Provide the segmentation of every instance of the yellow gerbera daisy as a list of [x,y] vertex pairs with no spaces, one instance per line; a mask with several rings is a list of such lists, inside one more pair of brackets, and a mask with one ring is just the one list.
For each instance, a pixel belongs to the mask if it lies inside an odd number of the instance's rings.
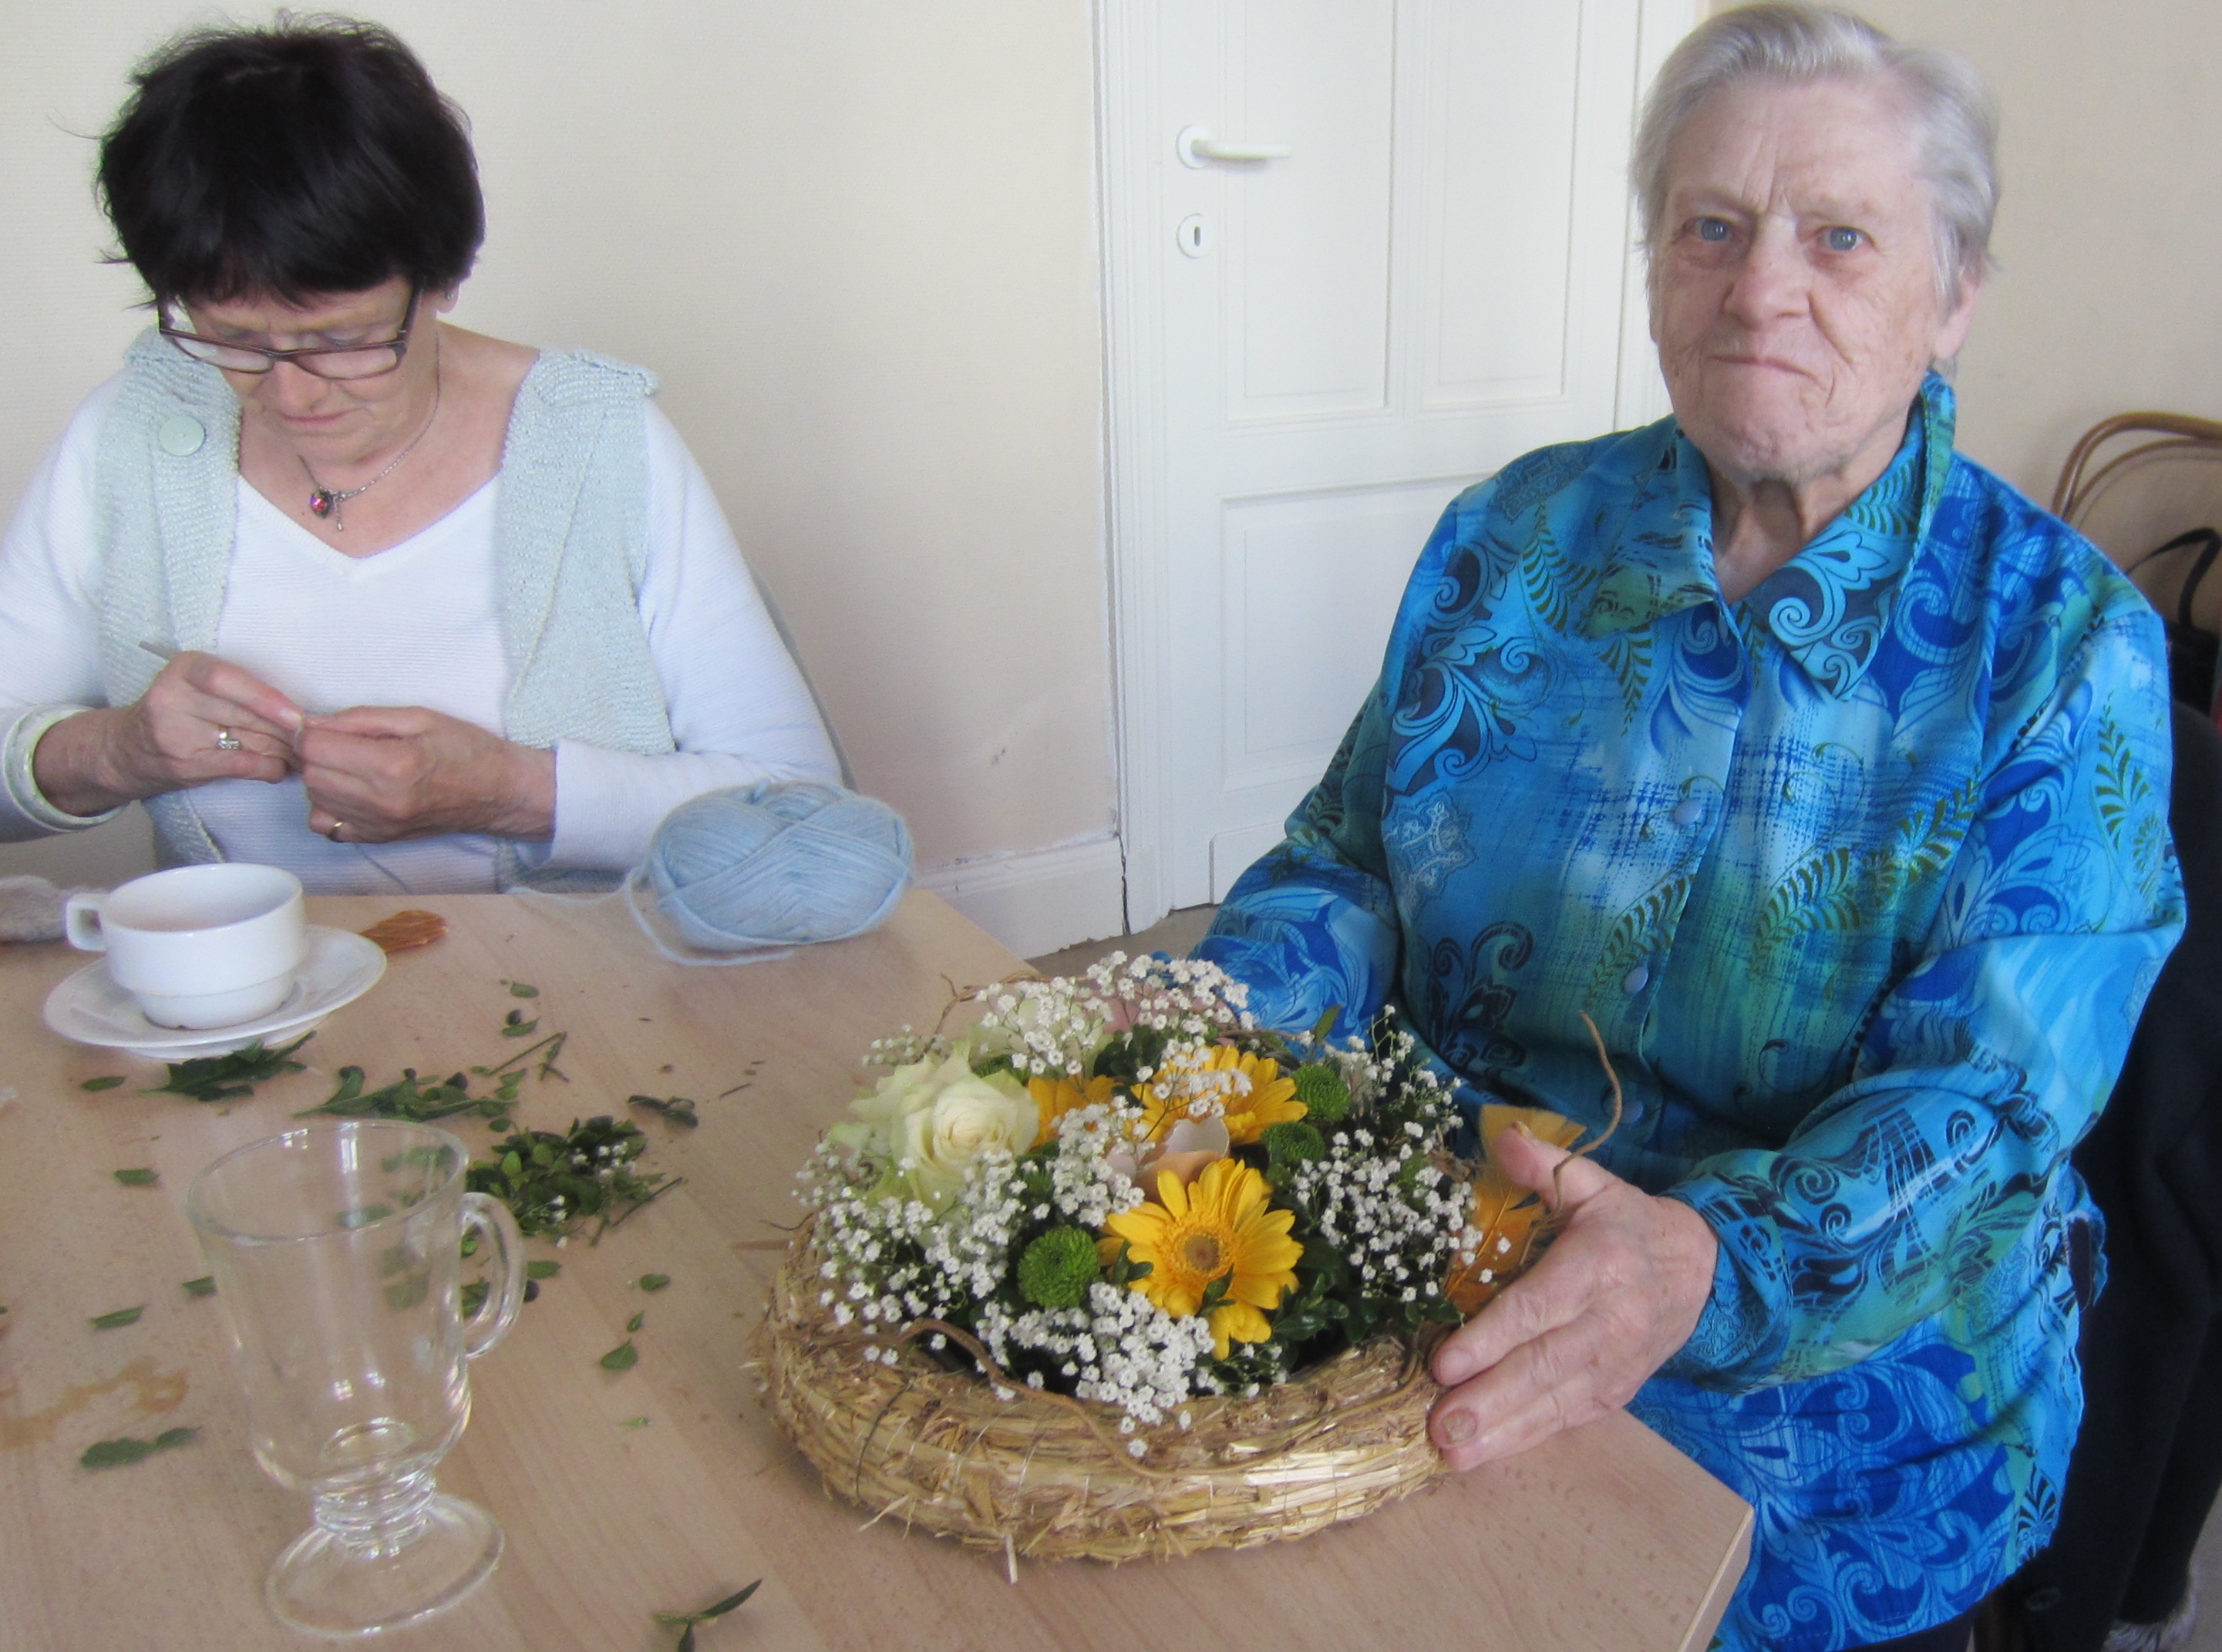
[[1040,1123],[1035,1146],[1047,1142],[1057,1135],[1058,1121],[1065,1114],[1087,1105],[1107,1102],[1114,1098],[1117,1089],[1116,1081],[1106,1077],[1091,1077],[1079,1083],[1064,1076],[1032,1077],[1028,1082],[1028,1090],[1039,1109]]
[[1257,1143],[1272,1123],[1303,1119],[1308,1109],[1296,1098],[1295,1080],[1281,1076],[1276,1060],[1248,1054],[1227,1045],[1173,1058],[1139,1093],[1146,1111],[1141,1130],[1152,1140],[1160,1137],[1198,1101],[1216,1101],[1221,1106],[1233,1145]]
[[1233,1341],[1256,1343],[1270,1340],[1272,1327],[1261,1310],[1276,1307],[1296,1282],[1293,1269],[1303,1248],[1289,1236],[1295,1213],[1268,1208],[1270,1189],[1262,1175],[1237,1159],[1214,1162],[1188,1187],[1170,1171],[1158,1175],[1156,1199],[1110,1218],[1098,1250],[1107,1262],[1115,1259],[1123,1241],[1132,1261],[1150,1264],[1150,1272],[1132,1281],[1132,1287],[1177,1318],[1194,1316],[1202,1306],[1204,1291],[1215,1279],[1227,1278],[1224,1297],[1208,1313],[1216,1358],[1226,1359]]

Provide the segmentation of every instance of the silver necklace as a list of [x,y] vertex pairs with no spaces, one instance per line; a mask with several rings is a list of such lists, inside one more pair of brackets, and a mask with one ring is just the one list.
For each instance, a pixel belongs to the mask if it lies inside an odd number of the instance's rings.
[[297,455],[312,487],[306,504],[311,514],[320,519],[329,518],[336,532],[344,532],[344,524],[339,507],[345,502],[367,492],[386,478],[405,461],[431,429],[440,407],[442,382],[436,365],[434,403],[424,427],[383,470],[368,481],[355,488],[332,490],[319,484],[304,455]]

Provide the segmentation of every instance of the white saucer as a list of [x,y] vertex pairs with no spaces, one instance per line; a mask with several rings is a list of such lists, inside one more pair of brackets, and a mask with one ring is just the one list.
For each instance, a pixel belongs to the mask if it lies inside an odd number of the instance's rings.
[[113,981],[103,959],[68,977],[49,994],[43,1010],[47,1027],[66,1039],[158,1060],[171,1061],[228,1053],[259,1039],[274,1042],[281,1036],[307,1030],[373,986],[386,970],[386,955],[374,942],[351,932],[312,924],[306,927],[307,952],[293,991],[278,1008],[261,1017],[217,1029],[171,1029],[149,1021],[129,995]]

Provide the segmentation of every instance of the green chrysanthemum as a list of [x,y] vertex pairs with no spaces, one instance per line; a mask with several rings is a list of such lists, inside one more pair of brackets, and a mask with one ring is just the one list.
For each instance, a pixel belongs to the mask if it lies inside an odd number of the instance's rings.
[[1296,1098],[1306,1106],[1305,1120],[1317,1126],[1331,1126],[1341,1121],[1349,1109],[1351,1097],[1346,1084],[1333,1066],[1321,1062],[1299,1066],[1295,1074]]
[[1079,1306],[1086,1298],[1089,1286],[1101,1277],[1102,1271],[1095,1238],[1075,1227],[1052,1228],[1034,1240],[1021,1255],[1018,1272],[1020,1288],[1027,1300],[1044,1309],[1068,1309]]
[[1290,1121],[1274,1124],[1267,1128],[1263,1140],[1271,1162],[1275,1167],[1321,1157],[1327,1149],[1321,1133],[1306,1121]]

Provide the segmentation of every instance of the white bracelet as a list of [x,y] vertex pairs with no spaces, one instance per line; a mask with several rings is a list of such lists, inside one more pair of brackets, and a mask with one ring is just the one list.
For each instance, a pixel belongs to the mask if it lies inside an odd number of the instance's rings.
[[60,722],[92,708],[76,705],[50,705],[34,708],[20,715],[6,732],[4,744],[0,746],[0,787],[4,787],[9,800],[25,818],[53,832],[82,830],[110,820],[122,812],[123,805],[89,816],[77,816],[60,810],[46,797],[37,785],[32,761],[38,744],[47,732]]

